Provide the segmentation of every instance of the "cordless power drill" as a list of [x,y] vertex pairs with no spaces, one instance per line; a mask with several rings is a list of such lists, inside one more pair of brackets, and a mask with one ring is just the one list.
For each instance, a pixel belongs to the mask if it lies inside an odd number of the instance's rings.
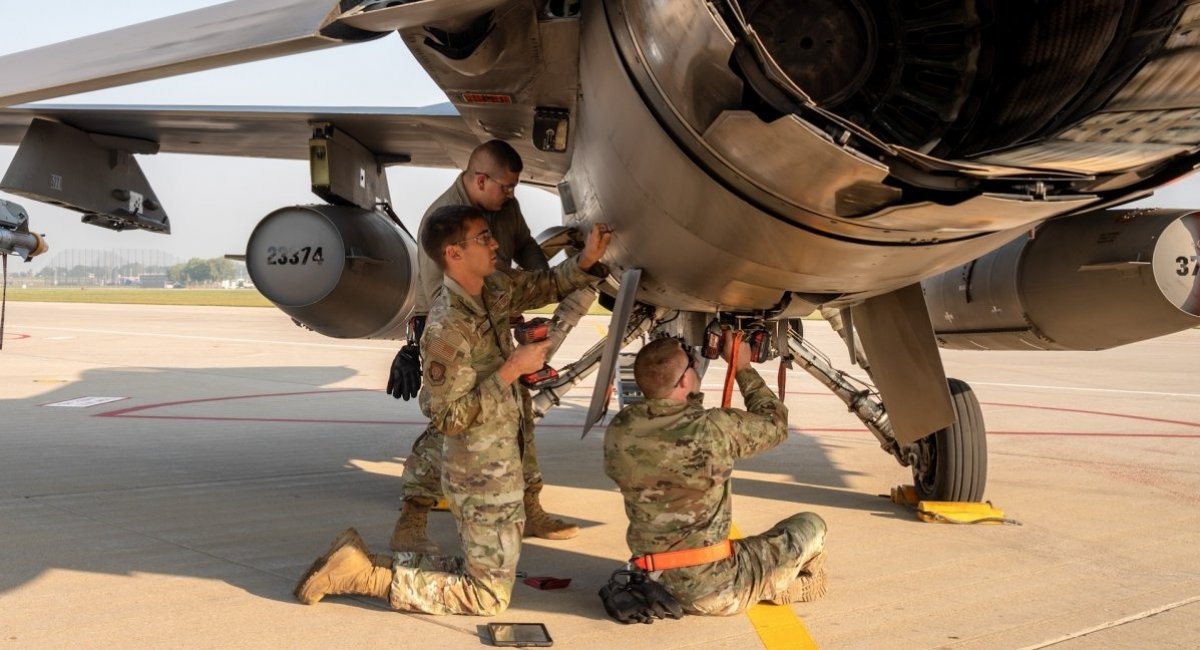
[[[555,322],[549,318],[539,317],[528,321],[521,319],[513,324],[515,338],[519,344],[523,345],[541,342],[548,339]],[[548,364],[544,364],[540,370],[520,376],[519,381],[528,388],[536,388],[545,383],[558,378],[558,372]]]

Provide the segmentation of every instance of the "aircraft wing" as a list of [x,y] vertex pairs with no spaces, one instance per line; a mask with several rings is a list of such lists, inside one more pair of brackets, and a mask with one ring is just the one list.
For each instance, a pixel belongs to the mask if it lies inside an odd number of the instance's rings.
[[18,145],[31,122],[38,118],[61,122],[91,134],[136,139],[158,147],[149,151],[308,160],[308,140],[316,124],[331,123],[385,159],[403,160],[422,167],[459,168],[478,141],[451,104],[441,104],[422,108],[318,108],[231,106],[227,107],[39,105],[0,109],[0,144]]
[[409,156],[413,164],[436,167],[462,166],[471,147],[490,138],[503,138],[515,146],[525,162],[523,180],[549,186],[557,184],[568,167],[578,87],[578,15],[558,15],[533,0],[239,0],[1,57],[0,106],[9,106],[377,38],[396,31],[453,104],[427,109],[332,109],[241,107],[67,106],[23,105],[0,112],[0,143],[16,143],[35,116],[68,124],[95,137],[106,135],[145,141],[142,150],[304,159],[308,156],[307,143],[314,122],[330,122],[384,159]]
[[9,106],[220,67],[374,39],[395,30],[436,21],[445,25],[468,15],[473,17],[504,3],[500,0],[422,0],[391,7],[374,3],[382,8],[368,12],[363,5],[332,0],[238,0],[0,57],[0,105]]

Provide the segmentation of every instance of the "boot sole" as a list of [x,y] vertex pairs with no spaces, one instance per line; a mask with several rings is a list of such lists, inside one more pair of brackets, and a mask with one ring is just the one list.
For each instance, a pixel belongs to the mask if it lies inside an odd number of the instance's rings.
[[326,565],[333,554],[345,546],[350,545],[357,546],[364,554],[371,555],[355,528],[349,528],[341,533],[335,538],[327,552],[315,560],[304,574],[292,594],[301,602],[308,605],[313,605],[320,601],[321,597],[311,600],[305,599],[302,594],[313,578]]
[[[822,551],[813,556],[801,569],[801,574],[795,579],[794,586],[788,590],[792,597],[790,602],[811,602],[824,596],[828,591],[828,574],[825,567],[826,553],[822,548]],[[799,590],[795,587],[799,585],[804,585]]]
[[532,537],[557,541],[571,539],[579,535],[580,531],[579,527],[574,527],[553,531],[536,532],[527,530],[523,533],[525,537]]

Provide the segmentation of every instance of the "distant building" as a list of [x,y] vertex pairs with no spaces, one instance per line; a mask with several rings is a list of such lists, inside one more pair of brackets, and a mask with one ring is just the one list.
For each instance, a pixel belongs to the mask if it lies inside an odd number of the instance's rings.
[[144,288],[166,288],[167,282],[167,274],[142,274],[140,277],[140,286]]

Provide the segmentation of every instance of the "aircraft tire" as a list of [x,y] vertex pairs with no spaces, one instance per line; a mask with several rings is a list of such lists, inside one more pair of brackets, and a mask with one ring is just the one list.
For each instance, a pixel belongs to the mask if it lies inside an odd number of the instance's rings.
[[929,454],[928,471],[922,472],[914,465],[913,476],[918,499],[937,501],[981,501],[986,484],[987,472],[987,453],[985,427],[978,400],[970,386],[965,382],[951,378],[948,383],[956,419],[955,423],[930,435],[916,443],[922,455]]

